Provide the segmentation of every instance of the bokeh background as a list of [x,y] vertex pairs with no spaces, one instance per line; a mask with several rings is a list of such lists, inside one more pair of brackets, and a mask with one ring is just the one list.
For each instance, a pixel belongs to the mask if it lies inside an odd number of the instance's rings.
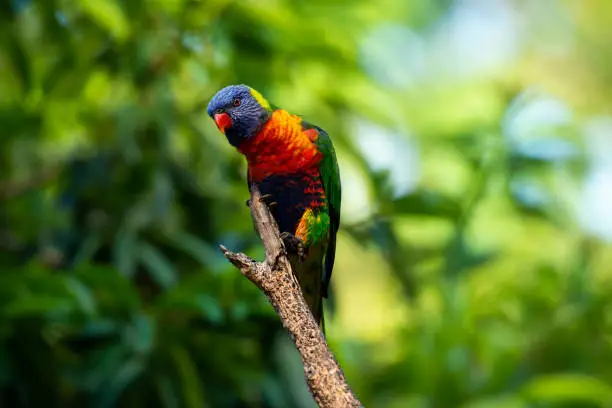
[[612,3],[608,0],[337,0],[4,0],[0,6],[0,388],[1,407],[312,407],[299,358],[264,296],[221,257],[218,243],[260,258],[263,252],[248,213],[244,162],[204,113],[209,99],[221,86],[243,82],[261,91],[272,102],[325,128],[332,135],[339,157],[343,187],[342,223],[331,300],[326,303],[328,338],[360,400],[368,407],[612,407]]

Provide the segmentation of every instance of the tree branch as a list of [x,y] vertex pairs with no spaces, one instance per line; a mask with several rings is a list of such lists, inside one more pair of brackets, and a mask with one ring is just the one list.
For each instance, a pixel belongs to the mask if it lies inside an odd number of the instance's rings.
[[326,342],[325,338],[306,303],[287,257],[287,253],[280,236],[278,228],[267,206],[262,202],[260,193],[255,187],[249,204],[256,229],[265,246],[266,262],[258,262],[241,253],[236,254],[221,245],[221,249],[229,261],[240,270],[242,274],[263,291],[279,316],[283,325],[289,333],[302,358],[306,381],[314,399],[321,408],[334,408],[363,407],[347,383],[342,370]]

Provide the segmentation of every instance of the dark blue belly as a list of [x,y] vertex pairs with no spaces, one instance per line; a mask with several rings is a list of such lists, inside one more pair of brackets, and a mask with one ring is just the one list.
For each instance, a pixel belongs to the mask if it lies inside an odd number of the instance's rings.
[[[301,217],[312,202],[316,202],[321,200],[320,193],[317,194],[315,188],[319,181],[317,175],[308,175],[301,174],[297,175],[277,175],[269,177],[260,182],[255,183],[263,195],[269,194],[273,196],[273,201],[278,204],[272,208],[272,213],[278,225],[281,232],[287,232],[294,234]],[[308,195],[305,191],[309,191]]]

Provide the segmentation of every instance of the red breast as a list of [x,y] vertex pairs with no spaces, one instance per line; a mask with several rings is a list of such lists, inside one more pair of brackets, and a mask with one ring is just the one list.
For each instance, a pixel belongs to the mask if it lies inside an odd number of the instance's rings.
[[296,173],[310,169],[321,161],[321,154],[313,143],[311,134],[302,129],[301,118],[282,110],[276,110],[268,121],[256,136],[244,142],[239,149],[247,158],[251,179],[255,181],[261,180],[271,175]]

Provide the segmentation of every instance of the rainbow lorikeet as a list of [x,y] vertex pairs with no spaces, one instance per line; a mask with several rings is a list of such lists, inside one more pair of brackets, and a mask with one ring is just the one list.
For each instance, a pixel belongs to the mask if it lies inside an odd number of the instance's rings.
[[289,259],[300,285],[305,299],[318,323],[323,327],[322,297],[327,297],[336,252],[336,237],[340,223],[341,185],[338,165],[331,139],[323,129],[305,121],[301,117],[273,107],[259,92],[245,85],[231,85],[220,90],[209,103],[207,112],[230,143],[245,156],[248,164],[247,176],[249,188],[257,186],[270,207],[286,246],[290,251]]

